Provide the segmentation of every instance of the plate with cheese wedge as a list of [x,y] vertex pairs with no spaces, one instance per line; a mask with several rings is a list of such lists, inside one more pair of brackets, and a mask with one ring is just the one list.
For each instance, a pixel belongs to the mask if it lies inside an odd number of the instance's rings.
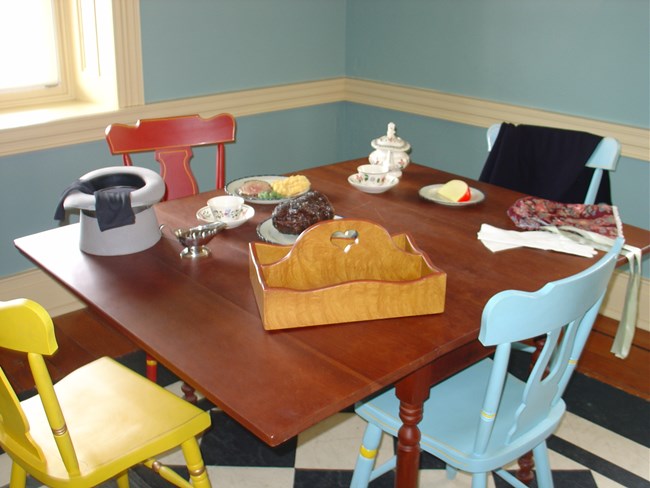
[[419,195],[423,198],[439,204],[450,206],[464,206],[476,204],[484,200],[485,196],[480,190],[471,187],[461,180],[450,180],[448,183],[428,185],[419,189]]
[[310,190],[311,185],[308,179],[303,175],[279,176],[281,175],[261,175],[241,178],[228,182],[225,188],[226,192],[232,195],[243,197],[247,203],[266,204],[277,204],[303,194]]

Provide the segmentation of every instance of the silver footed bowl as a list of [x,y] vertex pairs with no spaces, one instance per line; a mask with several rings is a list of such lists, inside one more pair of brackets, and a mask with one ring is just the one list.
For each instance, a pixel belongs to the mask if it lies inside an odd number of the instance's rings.
[[227,227],[225,223],[221,222],[216,222],[185,229],[181,228],[173,230],[175,236],[184,247],[180,254],[181,258],[196,258],[210,256],[210,249],[205,246],[211,241],[214,236]]

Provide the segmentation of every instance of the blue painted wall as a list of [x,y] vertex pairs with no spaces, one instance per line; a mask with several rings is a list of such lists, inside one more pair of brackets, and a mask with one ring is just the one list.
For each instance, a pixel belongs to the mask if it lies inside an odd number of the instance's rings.
[[[546,0],[401,0],[350,0],[348,4],[346,46],[346,76],[431,89],[467,96],[646,128],[650,127],[650,3],[644,0]],[[363,106],[350,106],[346,113],[347,146],[352,154],[361,153],[369,140],[381,132],[389,119],[397,123],[399,134],[413,144],[412,160],[477,179],[486,156],[485,131],[474,127]],[[613,200],[618,205],[624,222],[650,229],[650,163],[623,157],[611,179]],[[644,258],[644,276],[650,276],[650,258]]]
[[345,50],[346,0],[193,0],[189,3],[176,0],[141,0],[142,35],[146,102],[187,97],[343,76],[345,72]]
[[348,76],[422,87],[463,95],[643,127],[650,127],[650,3],[646,0],[410,0],[351,0],[348,4],[346,57],[346,71]]
[[[645,0],[462,0],[194,0],[190,3],[173,0],[141,0],[145,99],[153,102],[346,75],[438,90],[649,128],[649,3]],[[227,148],[228,178],[270,172],[283,172],[369,154],[370,140],[384,133],[388,122],[396,122],[399,134],[413,144],[412,159],[469,177],[477,177],[486,155],[484,129],[359,105],[341,103],[238,118],[237,143]],[[104,142],[90,143],[0,158],[0,229],[0,277],[33,267],[12,247],[14,238],[56,226],[52,216],[60,193],[72,180],[93,169],[122,162],[110,156]],[[614,195],[626,222],[649,228],[650,163],[623,158],[612,180]],[[204,190],[214,182],[213,152],[198,151],[193,166]]]

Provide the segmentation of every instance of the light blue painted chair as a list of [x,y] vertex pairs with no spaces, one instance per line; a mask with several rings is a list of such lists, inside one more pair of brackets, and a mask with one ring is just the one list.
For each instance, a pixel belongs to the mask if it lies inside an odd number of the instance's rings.
[[[561,397],[575,368],[599,309],[623,242],[619,237],[613,249],[584,272],[547,284],[537,292],[505,291],[494,295],[484,307],[479,339],[484,346],[497,346],[493,359],[485,359],[432,388],[429,399],[425,402],[423,418],[419,425],[422,435],[420,446],[425,451],[444,461],[450,478],[459,470],[472,473],[472,488],[486,487],[488,474],[493,471],[513,486],[522,488],[526,486],[502,468],[532,450],[535,459],[537,483],[540,488],[553,486],[546,445],[546,440],[556,429],[565,411],[565,404]],[[370,481],[395,467],[395,458],[378,467],[374,465],[383,431],[395,437],[402,423],[399,417],[399,401],[392,389],[356,407],[356,413],[368,422],[351,484],[355,488],[366,487]],[[507,372],[512,343],[542,335],[546,335],[546,342],[527,380],[521,381]]]
[[[635,333],[638,310],[641,270],[641,249],[624,245],[624,254],[629,263],[628,270],[630,275],[626,292],[625,302],[617,332],[611,350],[618,358],[625,359],[629,354]],[[621,145],[616,139],[609,137],[603,137],[586,161],[584,166],[595,169],[593,173],[584,194],[584,204],[594,204],[600,192],[601,182],[605,174],[604,171],[615,171],[620,157]],[[488,152],[491,152],[495,145],[503,124],[498,123],[490,126],[487,131],[487,142]],[[522,344],[520,348],[532,353],[536,348]],[[519,183],[511,188],[527,193],[526,189],[519,186],[525,183]],[[607,189],[605,194],[609,193],[609,183],[608,178],[603,186]],[[578,202],[582,194],[576,194],[574,202]],[[557,130],[562,133],[562,128]]]
[[[609,137],[604,137],[598,145],[584,166],[595,169],[583,203],[594,204],[603,175],[603,171],[615,171],[619,160],[621,149],[620,143],[615,138]],[[491,151],[496,141],[501,127],[501,122],[490,126],[487,131],[487,141],[488,151]]]

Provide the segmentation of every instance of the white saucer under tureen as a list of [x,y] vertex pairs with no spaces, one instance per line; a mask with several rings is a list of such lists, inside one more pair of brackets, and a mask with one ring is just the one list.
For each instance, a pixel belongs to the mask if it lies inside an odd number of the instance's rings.
[[387,128],[387,134],[371,141],[371,146],[375,149],[369,156],[369,162],[372,164],[381,164],[388,168],[389,172],[394,176],[401,177],[402,171],[410,162],[410,158],[408,152],[412,146],[396,134],[396,126],[392,121]]
[[388,191],[399,183],[399,178],[391,174],[388,174],[386,180],[383,184],[377,185],[369,184],[364,180],[363,176],[358,173],[348,176],[348,182],[355,188],[366,193],[376,194]]

